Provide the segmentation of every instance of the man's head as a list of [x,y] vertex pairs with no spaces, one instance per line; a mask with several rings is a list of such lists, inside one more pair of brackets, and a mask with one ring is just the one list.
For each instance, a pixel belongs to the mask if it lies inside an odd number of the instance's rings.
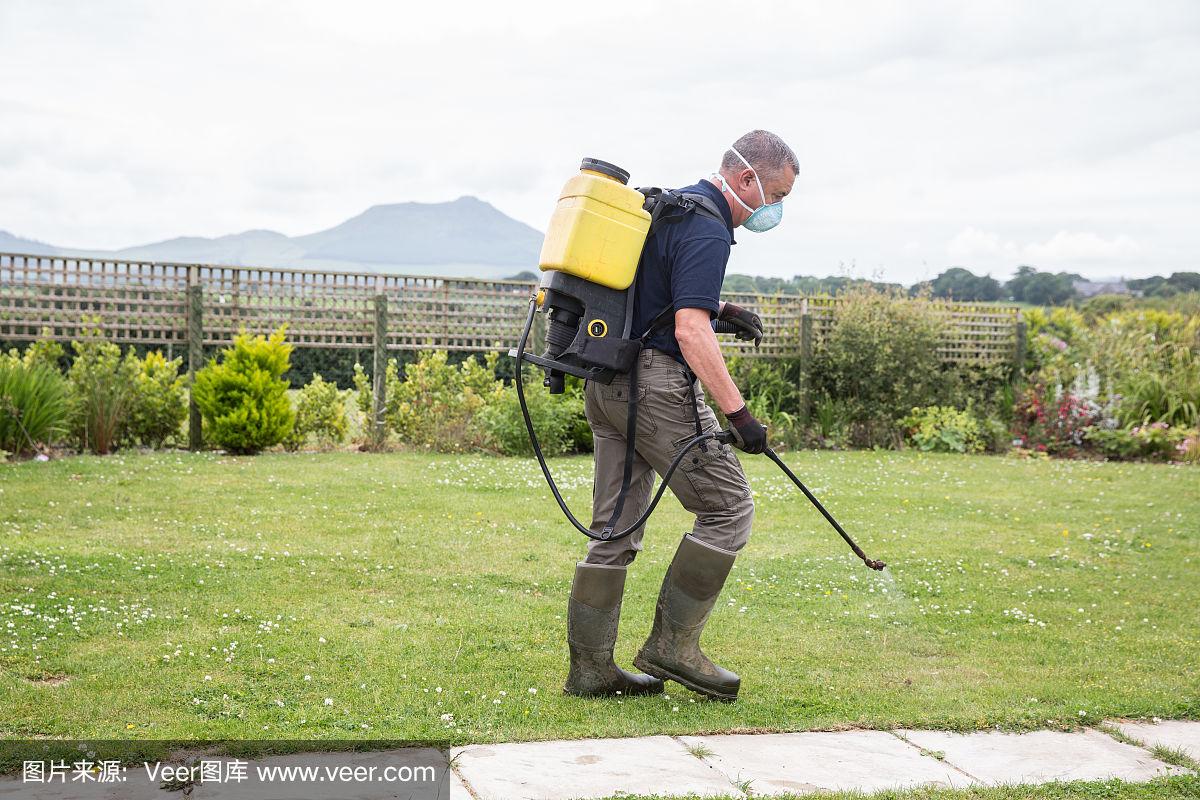
[[715,184],[722,189],[731,210],[735,227],[743,224],[758,207],[781,202],[790,192],[799,170],[797,157],[790,147],[778,136],[765,130],[754,130],[742,136],[724,154],[718,174],[724,181],[714,180]]

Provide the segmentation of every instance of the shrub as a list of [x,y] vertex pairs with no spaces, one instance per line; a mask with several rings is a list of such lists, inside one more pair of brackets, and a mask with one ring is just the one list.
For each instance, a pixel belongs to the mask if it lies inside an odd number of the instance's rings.
[[[524,390],[531,420],[543,452],[547,456],[563,454],[575,449],[591,449],[591,437],[584,413],[581,382],[567,387],[562,395],[551,395],[543,385],[540,371],[526,367]],[[533,453],[514,384],[502,389],[495,399],[479,411],[477,421],[484,435],[486,445],[505,455],[530,455]],[[586,435],[579,427],[582,420]]]
[[909,299],[901,294],[860,288],[847,293],[838,309],[833,328],[813,358],[813,386],[819,393],[839,400],[845,404],[853,425],[852,434],[857,445],[899,444],[899,424],[914,406],[927,405],[936,395],[941,365],[937,350],[942,340],[945,324],[936,304],[923,297]]
[[1200,425],[1200,359],[1189,348],[1173,343],[1166,343],[1156,348],[1152,363],[1143,364],[1143,368],[1123,376],[1116,382],[1115,389],[1118,399],[1118,418],[1125,426],[1158,422],[1177,427],[1192,427]]
[[259,335],[252,337],[243,331],[235,338],[232,346],[223,350],[220,363],[214,358],[196,374],[192,394],[204,420],[210,440],[231,453],[255,453],[284,441],[292,430],[296,418],[286,393],[289,384],[280,377],[287,371],[292,347],[285,342],[285,328],[281,327],[268,338]]
[[1186,437],[1181,441],[1177,447],[1177,458],[1187,463],[1200,463],[1200,431],[1194,429],[1186,433]]
[[132,350],[123,358],[119,346],[102,339],[99,331],[90,331],[82,341],[72,341],[74,358],[68,373],[71,410],[71,429],[81,448],[100,454],[109,453],[121,440],[136,400],[137,380],[140,373],[140,362]]
[[[981,437],[984,443],[985,451],[991,453],[1005,453],[1011,449],[1013,438],[1010,428],[1010,422],[995,416],[990,415],[979,419]],[[1009,411],[1011,415],[1011,405]]]
[[1142,423],[1148,413],[1152,421],[1165,421],[1173,425],[1195,424],[1169,410],[1173,400],[1180,409],[1189,401],[1194,407],[1200,399],[1200,317],[1187,318],[1180,314],[1144,309],[1113,314],[1099,321],[1093,331],[1093,349],[1097,356],[1094,365],[1101,383],[1100,392],[1102,401],[1119,400],[1121,395],[1132,399],[1122,403],[1118,414],[1127,426]]
[[935,402],[926,405],[953,406],[957,408],[970,407],[977,420],[982,421],[991,415],[1007,422],[1011,419],[1014,402],[1011,364],[1005,363],[982,364],[976,363],[943,366]]
[[1186,460],[1190,450],[1189,440],[1197,435],[1195,430],[1173,428],[1164,422],[1155,422],[1147,425],[1112,429],[1093,428],[1087,432],[1087,441],[1106,457],[1118,460],[1140,459],[1167,460],[1174,458]]
[[290,449],[297,449],[303,445],[309,434],[315,435],[320,445],[326,447],[343,442],[346,437],[349,423],[342,393],[334,383],[324,381],[320,374],[314,374],[312,381],[298,392],[295,422],[292,433],[285,442]]
[[127,439],[155,448],[161,447],[167,440],[178,435],[182,423],[188,414],[184,392],[185,378],[178,373],[183,359],[177,358],[169,361],[158,351],[152,351],[139,361],[135,395],[126,431]]
[[969,411],[962,411],[946,406],[930,406],[922,408],[913,408],[911,413],[904,421],[909,440],[922,451],[964,453],[978,453],[984,450],[985,443],[981,433],[979,423]]
[[1100,410],[1097,405],[1067,392],[1056,400],[1044,386],[1038,385],[1026,389],[1014,410],[1013,433],[1023,447],[1052,454],[1072,456],[1081,453],[1088,430],[1098,421]]
[[32,452],[53,443],[66,432],[69,409],[66,387],[61,376],[56,370],[44,365],[29,366],[6,359],[0,363],[0,449],[14,455]]
[[65,351],[63,345],[49,338],[51,334],[50,328],[42,328],[42,338],[29,345],[24,354],[23,361],[28,366],[42,365],[60,373],[64,359]]
[[454,452],[485,446],[482,430],[472,422],[472,416],[503,392],[502,385],[495,380],[494,368],[499,356],[495,353],[489,354],[482,365],[475,359],[469,359],[456,367],[448,363],[448,354],[443,351],[423,352],[416,362],[407,366],[404,381],[387,387],[387,421],[403,441],[419,447],[446,452]]
[[[355,404],[361,415],[364,438],[370,440],[371,436],[372,417],[374,406],[374,395],[373,378],[357,363],[354,368],[353,382],[355,389]],[[402,383],[397,360],[393,358],[387,361],[384,376],[385,386],[384,429],[392,425],[398,411],[397,391]]]
[[1129,295],[1100,294],[1089,298],[1080,305],[1079,310],[1087,320],[1096,320],[1117,312],[1124,311],[1130,308],[1134,301]]
[[820,396],[814,406],[813,419],[820,446],[832,448],[841,448],[847,446],[849,441],[848,429],[850,421],[849,412],[844,403],[828,396]]
[[[373,408],[373,387],[372,378],[358,362],[353,366],[353,383],[356,393],[356,406],[365,419],[369,419]],[[388,364],[388,369],[393,372],[396,368],[395,361],[391,360]]]
[[801,394],[800,390],[802,366],[801,360],[794,358],[766,359],[733,356],[728,362],[731,375],[744,396],[748,408],[753,415],[768,427],[770,440],[773,446],[797,446],[804,443],[805,432],[801,413]]
[[1090,358],[1092,350],[1089,330],[1083,315],[1071,308],[1057,307],[1047,311],[1040,308],[1028,309],[1024,315],[1027,325],[1027,345],[1025,365],[1026,373],[1034,383],[1040,383],[1052,388],[1071,386]]

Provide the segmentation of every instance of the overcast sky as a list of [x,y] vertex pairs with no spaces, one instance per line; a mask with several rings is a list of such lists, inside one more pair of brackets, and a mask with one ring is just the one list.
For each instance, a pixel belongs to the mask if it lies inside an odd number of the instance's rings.
[[782,135],[798,153],[802,169],[780,227],[763,235],[740,231],[729,271],[774,275],[847,273],[910,283],[958,264],[1006,278],[1022,263],[1099,278],[1200,270],[1200,2],[767,2],[377,2],[76,2],[0,0],[0,229],[61,246],[115,248],[182,235],[212,236],[263,227],[295,235],[329,227],[375,204],[478,196],[518,219],[543,230],[560,188],[585,154],[615,162],[632,172],[634,185],[684,185],[712,172],[726,146],[744,131],[761,126]]

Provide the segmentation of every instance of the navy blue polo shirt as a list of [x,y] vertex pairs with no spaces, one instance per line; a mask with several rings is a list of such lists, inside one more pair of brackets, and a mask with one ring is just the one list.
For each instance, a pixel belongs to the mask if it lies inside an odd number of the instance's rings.
[[[706,179],[682,188],[678,192],[707,194],[723,215],[724,226],[707,213],[692,211],[678,221],[662,223],[653,236],[648,239],[642,252],[634,288],[635,293],[632,332],[634,337],[642,335],[662,311],[669,306],[676,311],[683,308],[707,309],[714,318],[719,311],[719,299],[731,247],[734,242],[731,210],[720,189]],[[674,328],[670,326],[649,338],[646,346],[666,352],[681,363],[686,364],[675,337]]]

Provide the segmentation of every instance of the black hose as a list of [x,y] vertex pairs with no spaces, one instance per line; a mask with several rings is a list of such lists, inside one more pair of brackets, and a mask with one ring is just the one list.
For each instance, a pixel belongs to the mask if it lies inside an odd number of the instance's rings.
[[[557,503],[566,517],[577,530],[592,539],[607,541],[619,539],[629,535],[643,525],[648,520],[663,496],[671,478],[687,453],[694,447],[708,440],[720,439],[725,432],[721,431],[699,434],[686,442],[669,466],[662,479],[662,483],[649,506],[637,520],[624,530],[604,536],[591,530],[585,526],[571,513],[556,484],[549,469],[535,432],[528,410],[523,388],[523,374],[524,351],[536,312],[536,299],[530,299],[530,311],[517,346],[515,384],[522,413],[536,458]],[[636,402],[636,398],[630,398],[629,402]]]
[[[536,458],[555,499],[563,513],[577,530],[592,539],[605,541],[623,538],[645,524],[659,503],[674,473],[688,451],[702,442],[712,440],[727,444],[733,442],[733,434],[729,431],[716,431],[697,435],[684,444],[664,475],[660,486],[648,508],[632,525],[622,531],[605,536],[597,533],[584,526],[570,511],[556,485],[546,462],[535,432],[524,395],[522,378],[525,347],[536,312],[536,298],[530,300],[530,311],[517,346],[515,383],[522,413]],[[829,512],[771,448],[767,447],[764,452],[793,482],[841,536],[854,552],[870,569],[881,571],[887,565],[881,561],[869,559]],[[630,397],[628,402],[636,402],[636,398]]]

